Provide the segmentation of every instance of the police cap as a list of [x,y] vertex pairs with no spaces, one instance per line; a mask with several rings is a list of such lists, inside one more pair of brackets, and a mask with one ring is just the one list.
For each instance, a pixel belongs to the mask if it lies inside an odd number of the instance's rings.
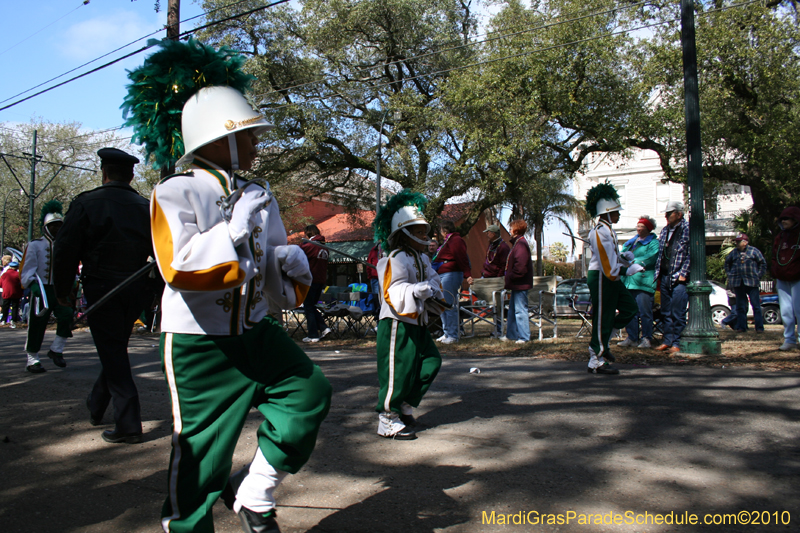
[[104,164],[130,165],[131,167],[139,162],[139,159],[121,150],[114,148],[107,148],[109,147],[100,149],[97,153],[101,160],[101,166]]

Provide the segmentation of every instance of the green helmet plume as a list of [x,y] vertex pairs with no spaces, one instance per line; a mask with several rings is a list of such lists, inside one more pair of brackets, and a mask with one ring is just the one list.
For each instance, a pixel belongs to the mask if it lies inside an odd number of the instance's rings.
[[401,208],[407,206],[416,206],[423,212],[428,202],[426,197],[420,193],[408,189],[404,189],[391,197],[381,209],[380,212],[373,222],[374,236],[374,241],[380,243],[383,250],[388,252],[389,248],[388,240],[392,232],[391,222],[394,215]]
[[615,187],[607,182],[597,185],[589,190],[586,197],[585,204],[586,209],[592,217],[597,217],[597,205],[599,201],[604,199],[618,202],[620,197]]
[[58,200],[54,199],[47,202],[43,205],[41,209],[40,221],[40,227],[43,231],[45,217],[49,214],[63,215],[63,204]]
[[134,131],[131,142],[135,144],[144,144],[147,158],[153,156],[155,169],[175,163],[185,152],[181,129],[181,116],[184,105],[193,94],[206,87],[215,86],[229,86],[244,93],[255,78],[241,70],[246,58],[224,46],[218,50],[190,38],[187,42],[166,39],[159,41],[154,39],[147,42],[149,46],[160,46],[159,50],[148,56],[141,67],[127,72],[132,83],[128,85],[128,93],[121,107],[126,126],[132,126]]

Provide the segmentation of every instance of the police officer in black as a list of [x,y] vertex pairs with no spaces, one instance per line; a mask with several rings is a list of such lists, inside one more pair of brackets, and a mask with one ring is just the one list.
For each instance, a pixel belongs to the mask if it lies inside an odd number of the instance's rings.
[[[102,186],[81,194],[72,201],[54,245],[54,286],[59,301],[68,301],[80,261],[83,265],[81,276],[87,303],[91,305],[144,265],[153,254],[150,230],[149,203],[130,186],[137,158],[115,148],[103,148],[97,152],[101,160]],[[88,317],[88,322],[102,367],[101,371],[87,400],[91,425],[99,425],[109,404],[113,400],[115,429],[102,432],[103,440],[113,443],[137,443],[143,441],[139,396],[132,376],[127,347],[134,323],[153,298],[152,283],[146,275],[119,292]]]

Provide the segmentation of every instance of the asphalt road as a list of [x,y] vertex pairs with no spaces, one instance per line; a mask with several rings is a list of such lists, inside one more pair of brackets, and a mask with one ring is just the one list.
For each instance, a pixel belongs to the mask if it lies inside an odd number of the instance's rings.
[[[308,350],[334,386],[333,404],[310,463],[297,475],[289,476],[277,492],[279,521],[284,532],[480,532],[484,531],[641,532],[692,531],[743,532],[800,530],[800,374],[681,366],[621,366],[621,376],[590,376],[582,364],[513,357],[448,357],[446,351],[442,371],[417,414],[424,427],[416,441],[391,441],[376,436],[376,374],[373,353],[329,344]],[[146,442],[139,445],[110,445],[101,440],[99,432],[114,426],[91,427],[84,400],[100,368],[88,332],[81,331],[66,346],[66,369],[58,369],[45,357],[46,374],[25,373],[24,330],[1,329],[0,336],[0,522],[1,532],[156,532],[165,491],[171,427],[169,400],[161,370],[156,336],[133,336],[130,351],[142,402]],[[237,468],[249,461],[255,449],[255,430],[261,416],[253,410],[241,436],[234,461]],[[219,502],[214,509],[217,532],[240,532],[237,518]],[[545,512],[570,523],[535,524]],[[683,525],[693,519],[727,521],[727,525]],[[673,525],[653,524],[657,514],[666,515]],[[740,525],[739,519],[772,523]]]

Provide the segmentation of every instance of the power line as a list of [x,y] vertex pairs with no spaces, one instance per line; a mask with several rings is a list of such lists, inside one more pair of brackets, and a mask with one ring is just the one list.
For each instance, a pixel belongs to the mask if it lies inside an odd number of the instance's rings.
[[19,45],[37,35],[43,31],[79,9],[85,5],[89,4],[89,0],[82,0],[81,5],[70,11],[57,19],[51,23],[6,49],[1,52],[0,51],[0,55],[2,55]]
[[[164,30],[162,28],[115,49],[61,74],[3,100],[0,103],[4,103],[36,89],[78,70],[112,54],[159,33]],[[49,91],[60,86],[107,67],[113,64],[145,50],[151,46],[145,46],[139,50],[80,75],[61,83],[7,106],[0,108],[1,111],[7,108]],[[232,4],[202,13],[181,21],[181,23],[185,23],[221,10],[243,3],[248,0],[240,0]],[[237,16],[242,16],[259,10],[268,8],[278,4],[289,2],[291,0],[280,0],[264,6],[244,13]],[[209,26],[210,25],[206,25],[181,33],[179,37],[188,35]],[[229,17],[219,22],[225,22],[233,17]]]
[[[606,32],[587,38],[530,50],[516,54],[481,61],[470,64],[408,77],[403,79],[402,83],[413,80],[466,69],[506,60],[561,48],[572,45],[585,43],[603,38],[626,33],[630,33],[679,21],[681,17],[676,17],[671,19],[613,32]],[[763,0],[750,0],[748,1],[698,13],[698,18],[713,13],[750,5],[755,3],[759,3]],[[306,99],[302,103],[317,101],[323,101],[335,97],[347,98],[347,94],[336,92],[329,95]],[[277,110],[301,104],[295,102],[271,107],[270,110]],[[390,81],[372,86],[375,89],[397,84]],[[265,96],[279,91],[273,91],[256,96]]]
[[[386,63],[380,65],[381,68],[407,62],[411,60],[417,60],[455,50],[495,41],[538,30],[546,29],[565,24],[582,20],[588,18],[609,14],[620,10],[638,7],[649,2],[649,0],[644,0],[634,4],[616,7],[603,11],[583,15],[573,18],[564,19],[560,18],[555,21],[537,25],[524,27],[523,29],[517,31],[463,44],[402,59]],[[319,79],[296,84],[254,96],[257,97],[266,96],[273,93],[285,91],[302,87],[326,82],[328,79]],[[351,75],[356,76],[360,74],[371,72],[372,68],[366,68],[361,70],[357,70]],[[485,34],[487,36],[491,34],[498,34],[501,32],[489,32]],[[415,79],[415,77],[406,79]]]

